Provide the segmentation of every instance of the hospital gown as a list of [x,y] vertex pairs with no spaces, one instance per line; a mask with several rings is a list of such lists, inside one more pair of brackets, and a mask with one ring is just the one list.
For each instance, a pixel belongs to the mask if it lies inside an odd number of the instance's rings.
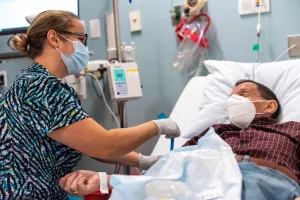
[[53,199],[58,200],[67,198],[66,192],[61,189],[59,185],[59,179],[71,171],[81,157],[80,153],[48,137],[47,134],[55,130],[72,124],[84,119],[88,118],[88,116],[81,107],[78,97],[72,87],[51,75],[43,66],[36,64],[22,71],[17,77],[15,81],[10,87],[7,92],[0,100],[0,126],[1,130],[0,139],[0,199]]

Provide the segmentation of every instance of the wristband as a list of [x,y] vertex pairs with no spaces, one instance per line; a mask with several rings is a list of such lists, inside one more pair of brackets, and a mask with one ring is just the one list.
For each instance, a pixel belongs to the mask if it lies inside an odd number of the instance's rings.
[[102,172],[98,172],[100,180],[100,192],[103,194],[109,194],[108,187],[107,178],[107,174]]

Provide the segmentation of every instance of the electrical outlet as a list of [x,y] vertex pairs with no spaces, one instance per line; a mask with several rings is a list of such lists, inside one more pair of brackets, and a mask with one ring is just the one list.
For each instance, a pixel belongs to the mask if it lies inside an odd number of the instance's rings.
[[288,46],[289,48],[293,45],[295,44],[297,46],[289,51],[289,56],[292,57],[299,57],[300,55],[300,35],[291,35],[289,36],[288,37]]
[[7,72],[3,70],[4,71],[0,71],[0,87],[7,87],[8,86],[7,83]]
[[130,22],[130,26],[131,32],[135,32],[140,31],[142,30],[141,19],[141,15],[139,10],[135,11],[133,11],[129,13]]

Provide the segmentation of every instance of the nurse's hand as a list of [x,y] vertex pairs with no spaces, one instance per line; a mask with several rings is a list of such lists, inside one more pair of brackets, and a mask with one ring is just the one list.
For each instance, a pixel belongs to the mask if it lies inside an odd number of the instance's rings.
[[[84,170],[80,170],[71,173],[60,179],[60,186],[66,191],[71,194],[77,196],[82,196],[93,193],[94,192],[100,189],[100,178],[98,173],[96,172]],[[109,175],[108,178],[107,182],[109,183],[110,177]]]
[[141,170],[147,170],[153,166],[162,156],[147,156],[140,154],[139,155],[139,166]]
[[166,135],[166,138],[176,138],[180,136],[181,134],[181,132],[177,124],[174,120],[170,119],[164,119],[160,120],[153,120],[153,121],[156,125],[158,128],[158,134],[161,135]]

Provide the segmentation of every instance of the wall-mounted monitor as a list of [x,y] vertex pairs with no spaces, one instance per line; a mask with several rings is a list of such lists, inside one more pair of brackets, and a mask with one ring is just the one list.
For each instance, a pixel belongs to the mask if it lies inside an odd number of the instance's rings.
[[29,17],[29,18],[47,10],[62,10],[69,11],[79,16],[79,0],[0,0],[0,35],[4,35],[21,33],[25,33],[29,26],[29,22],[25,19]]

